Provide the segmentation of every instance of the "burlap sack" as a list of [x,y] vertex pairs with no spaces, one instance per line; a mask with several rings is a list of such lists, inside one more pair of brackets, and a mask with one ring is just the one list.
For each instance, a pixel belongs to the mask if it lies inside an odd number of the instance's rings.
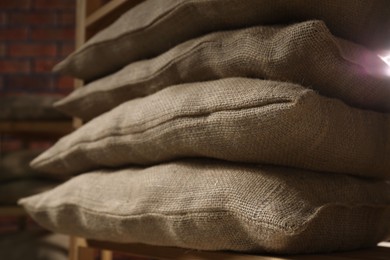
[[341,173],[347,173],[370,177],[390,177],[390,161],[388,157],[390,150],[388,125],[390,125],[389,115],[349,107],[339,100],[322,97],[313,91],[300,86],[288,83],[241,78],[230,78],[221,80],[172,86],[147,97],[129,101],[91,121],[62,139],[32,162],[33,167],[42,171],[54,173],[74,174],[101,167],[115,167],[130,164],[151,164],[183,157],[207,157],[242,162],[265,163],[297,167],[307,169]]
[[67,117],[52,107],[53,103],[59,100],[60,96],[42,95],[19,95],[17,96],[8,96],[0,97],[0,121],[3,120],[54,120],[67,118]]
[[323,0],[319,1],[305,0],[244,0],[151,0],[143,2],[126,13],[114,23],[100,32],[74,53],[54,68],[57,71],[83,79],[89,80],[107,75],[134,61],[155,56],[179,43],[212,31],[242,28],[247,26],[282,23],[312,19],[324,20],[330,29],[336,35],[360,43],[387,48],[390,44],[390,6],[387,0]]
[[[230,77],[251,77],[294,82],[317,90],[324,95],[339,98],[352,105],[364,108],[386,111],[390,111],[390,78],[376,75],[378,67],[387,68],[377,55],[358,45],[335,38],[321,21],[310,21],[283,27],[263,26],[233,31],[225,31],[210,34],[200,38],[188,41],[153,59],[132,63],[120,71],[101,79],[92,82],[85,87],[76,89],[73,93],[56,103],[55,107],[68,114],[88,120],[111,109],[121,103],[137,97],[149,95],[168,86],[189,82],[195,82]],[[375,61],[378,65],[372,66]]]
[[383,182],[341,175],[328,174],[283,168],[265,167],[235,164],[226,162],[190,160],[159,165],[144,169],[132,168],[114,171],[98,171],[81,175],[49,192],[19,201],[34,219],[43,226],[54,231],[94,239],[119,242],[138,242],[156,245],[181,247],[205,250],[231,250],[251,252],[300,253],[322,252],[357,249],[363,247],[373,246],[390,235],[390,192],[389,185]]

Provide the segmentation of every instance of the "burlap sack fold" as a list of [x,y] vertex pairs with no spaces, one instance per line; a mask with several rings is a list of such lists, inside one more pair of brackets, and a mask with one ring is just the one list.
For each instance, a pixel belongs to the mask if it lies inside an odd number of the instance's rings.
[[390,6],[387,0],[323,0],[319,1],[305,0],[286,1],[282,0],[185,0],[148,0],[131,9],[111,25],[94,36],[78,50],[56,66],[55,70],[65,74],[88,80],[104,76],[118,70],[131,62],[155,56],[184,41],[214,31],[234,29],[257,25],[293,22],[314,19],[324,20],[330,29],[336,35],[360,43],[375,47],[387,48],[390,43]]
[[88,120],[128,100],[148,95],[172,85],[190,82],[196,82],[236,76],[268,79],[293,82],[314,89],[327,96],[339,98],[354,106],[382,111],[390,111],[390,78],[378,75],[381,69],[387,68],[386,64],[375,54],[360,46],[334,37],[322,21],[309,21],[288,26],[262,26],[232,31],[217,32],[184,43],[155,58],[133,63],[118,72],[88,84],[83,88],[79,88],[69,95],[55,104],[56,108],[70,115]]
[[53,146],[33,161],[31,166],[41,171],[59,174],[75,174],[102,167],[116,167],[131,164],[147,165],[184,157],[209,157],[231,161],[274,164],[323,171],[372,177],[388,178],[390,166],[388,155],[390,151],[389,134],[389,115],[350,107],[338,100],[323,97],[308,89],[289,83],[243,78],[230,78],[220,80],[172,86],[149,96],[129,101],[89,122],[71,134],[62,138]]
[[54,231],[93,239],[120,242],[138,242],[157,245],[207,250],[230,250],[250,252],[293,253],[308,253],[350,250],[372,246],[390,236],[390,186],[384,182],[342,175],[328,174],[281,168],[228,163],[219,161],[187,160],[158,165],[147,168],[132,168],[109,171],[102,170],[81,175],[53,190],[46,193],[21,200],[20,202],[34,219],[43,226]]

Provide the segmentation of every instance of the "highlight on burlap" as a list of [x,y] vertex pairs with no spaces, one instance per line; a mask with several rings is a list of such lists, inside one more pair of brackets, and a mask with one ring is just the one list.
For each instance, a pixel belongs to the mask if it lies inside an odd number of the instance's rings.
[[390,35],[388,29],[390,25],[388,0],[361,0],[357,1],[349,0],[342,1],[336,0],[323,0],[319,1],[305,0],[296,1],[274,0],[167,0],[148,0],[131,9],[111,25],[94,36],[80,48],[56,66],[53,70],[89,81],[113,73],[132,62],[156,56],[180,43],[207,33],[215,31],[236,29],[250,26],[285,23],[314,19],[323,20],[334,34],[340,37],[375,48],[387,48],[390,43]]
[[102,167],[116,167],[131,164],[148,165],[184,157],[208,157],[230,161],[254,163],[263,163],[296,167],[305,169],[372,177],[389,178],[390,161],[388,157],[390,151],[389,134],[389,115],[350,107],[338,100],[324,97],[309,89],[290,83],[243,78],[229,78],[220,80],[178,85],[167,88],[147,97],[131,100],[92,120],[62,139],[32,162],[31,166],[42,171],[57,174],[76,174]]
[[229,250],[249,252],[289,253],[312,253],[351,250],[373,246],[390,236],[390,190],[387,182],[342,175],[328,174],[278,167],[237,164],[220,161],[206,160],[184,160],[143,168],[132,167],[118,170],[100,170],[78,176],[51,191],[21,200],[20,203],[35,220],[44,227],[54,231],[93,239],[126,243],[131,242],[205,250]]
[[89,83],[83,88],[78,88],[68,96],[56,103],[55,107],[69,115],[88,120],[101,114],[124,102],[135,98],[149,95],[171,85],[192,82],[196,82],[231,77],[250,77],[293,82],[317,90],[323,95],[338,98],[351,105],[363,108],[384,111],[390,111],[390,78],[379,75],[387,66],[376,54],[359,45],[334,37],[322,21],[309,21],[287,26],[261,26],[238,30],[217,32],[183,43],[155,58],[132,63],[116,73]]

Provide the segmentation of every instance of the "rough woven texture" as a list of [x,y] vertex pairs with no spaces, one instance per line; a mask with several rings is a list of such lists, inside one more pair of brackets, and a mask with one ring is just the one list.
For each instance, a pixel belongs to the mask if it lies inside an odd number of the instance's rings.
[[388,157],[390,150],[390,122],[389,115],[350,107],[337,99],[325,98],[306,88],[289,83],[241,78],[230,78],[220,80],[172,86],[149,96],[129,101],[94,119],[62,139],[32,162],[33,167],[44,172],[74,174],[104,166],[115,167],[130,164],[151,164],[183,157],[209,157],[233,161],[276,164],[314,170],[354,174],[372,177],[390,177],[390,161]]
[[126,13],[114,23],[89,40],[85,45],[55,67],[56,71],[84,79],[89,80],[107,75],[134,61],[152,57],[165,51],[179,43],[212,31],[235,29],[254,25],[271,24],[312,19],[324,20],[330,29],[336,35],[360,43],[387,48],[390,43],[390,6],[387,0],[324,0],[320,1],[304,0],[287,1],[283,0],[166,0],[149,0],[140,4]]
[[76,89],[72,94],[56,103],[55,107],[68,114],[88,120],[124,102],[137,97],[148,95],[171,85],[230,77],[251,77],[294,82],[317,90],[324,95],[339,98],[348,103],[355,106],[382,111],[390,111],[390,78],[377,75],[380,66],[385,69],[389,68],[377,55],[358,45],[335,38],[321,21],[310,21],[284,27],[264,26],[238,30],[213,33],[200,38],[188,41],[153,59],[132,63],[120,71],[101,79],[92,82],[85,87]]
[[67,118],[60,112],[53,108],[52,104],[60,99],[58,96],[27,95],[22,95],[20,96],[10,96],[0,97],[0,120],[49,120],[62,119]]
[[373,246],[390,235],[390,186],[384,182],[340,175],[328,174],[283,168],[242,165],[217,161],[188,160],[159,165],[144,169],[132,168],[115,171],[98,171],[81,175],[49,192],[19,201],[34,219],[43,226],[56,232],[65,233],[94,239],[121,242],[140,242],[149,244],[209,250],[230,250],[254,252],[291,253],[323,252],[355,249],[363,247]]

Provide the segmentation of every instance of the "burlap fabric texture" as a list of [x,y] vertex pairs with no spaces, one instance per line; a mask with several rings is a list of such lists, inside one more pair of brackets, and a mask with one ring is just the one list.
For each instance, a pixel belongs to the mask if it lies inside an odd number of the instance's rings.
[[51,191],[19,201],[34,219],[43,226],[54,231],[89,238],[119,242],[138,242],[156,245],[169,246],[208,250],[230,250],[250,252],[294,253],[326,252],[330,251],[349,250],[371,246],[388,237],[390,233],[390,188],[386,182],[333,174],[325,174],[285,168],[265,167],[206,160],[189,160],[157,165],[146,169],[132,168],[117,170],[102,170],[81,175]]
[[131,164],[148,165],[182,157],[208,157],[238,162],[263,163],[296,167],[306,169],[372,177],[389,178],[390,163],[388,156],[390,148],[388,127],[390,123],[389,115],[350,107],[338,100],[320,96],[312,90],[289,83],[243,78],[230,78],[220,80],[172,86],[147,97],[131,100],[96,118],[69,135],[62,138],[56,144],[33,161],[31,165],[38,170],[58,174],[75,174],[101,167],[116,167]]
[[196,82],[237,76],[241,77],[262,78],[296,83],[317,90],[322,95],[339,98],[348,104],[358,107],[382,111],[390,111],[390,79],[380,75],[387,66],[376,54],[356,44],[334,37],[322,21],[310,21],[287,26],[261,26],[232,31],[217,32],[180,44],[167,52],[155,58],[133,63],[118,72],[88,84],[83,88],[79,88],[65,98],[56,103],[55,107],[68,114],[88,120],[99,115],[128,100],[148,95],[172,85],[190,82]]
[[113,24],[100,32],[92,38],[78,50],[56,66],[55,70],[65,74],[88,80],[95,79],[117,71],[131,62],[155,56],[182,42],[209,32],[221,30],[236,29],[256,25],[276,24],[313,19],[324,20],[334,35],[373,47],[389,48],[390,40],[390,6],[387,0],[323,0],[319,1],[305,0],[286,1],[282,0],[148,0],[131,9]]

